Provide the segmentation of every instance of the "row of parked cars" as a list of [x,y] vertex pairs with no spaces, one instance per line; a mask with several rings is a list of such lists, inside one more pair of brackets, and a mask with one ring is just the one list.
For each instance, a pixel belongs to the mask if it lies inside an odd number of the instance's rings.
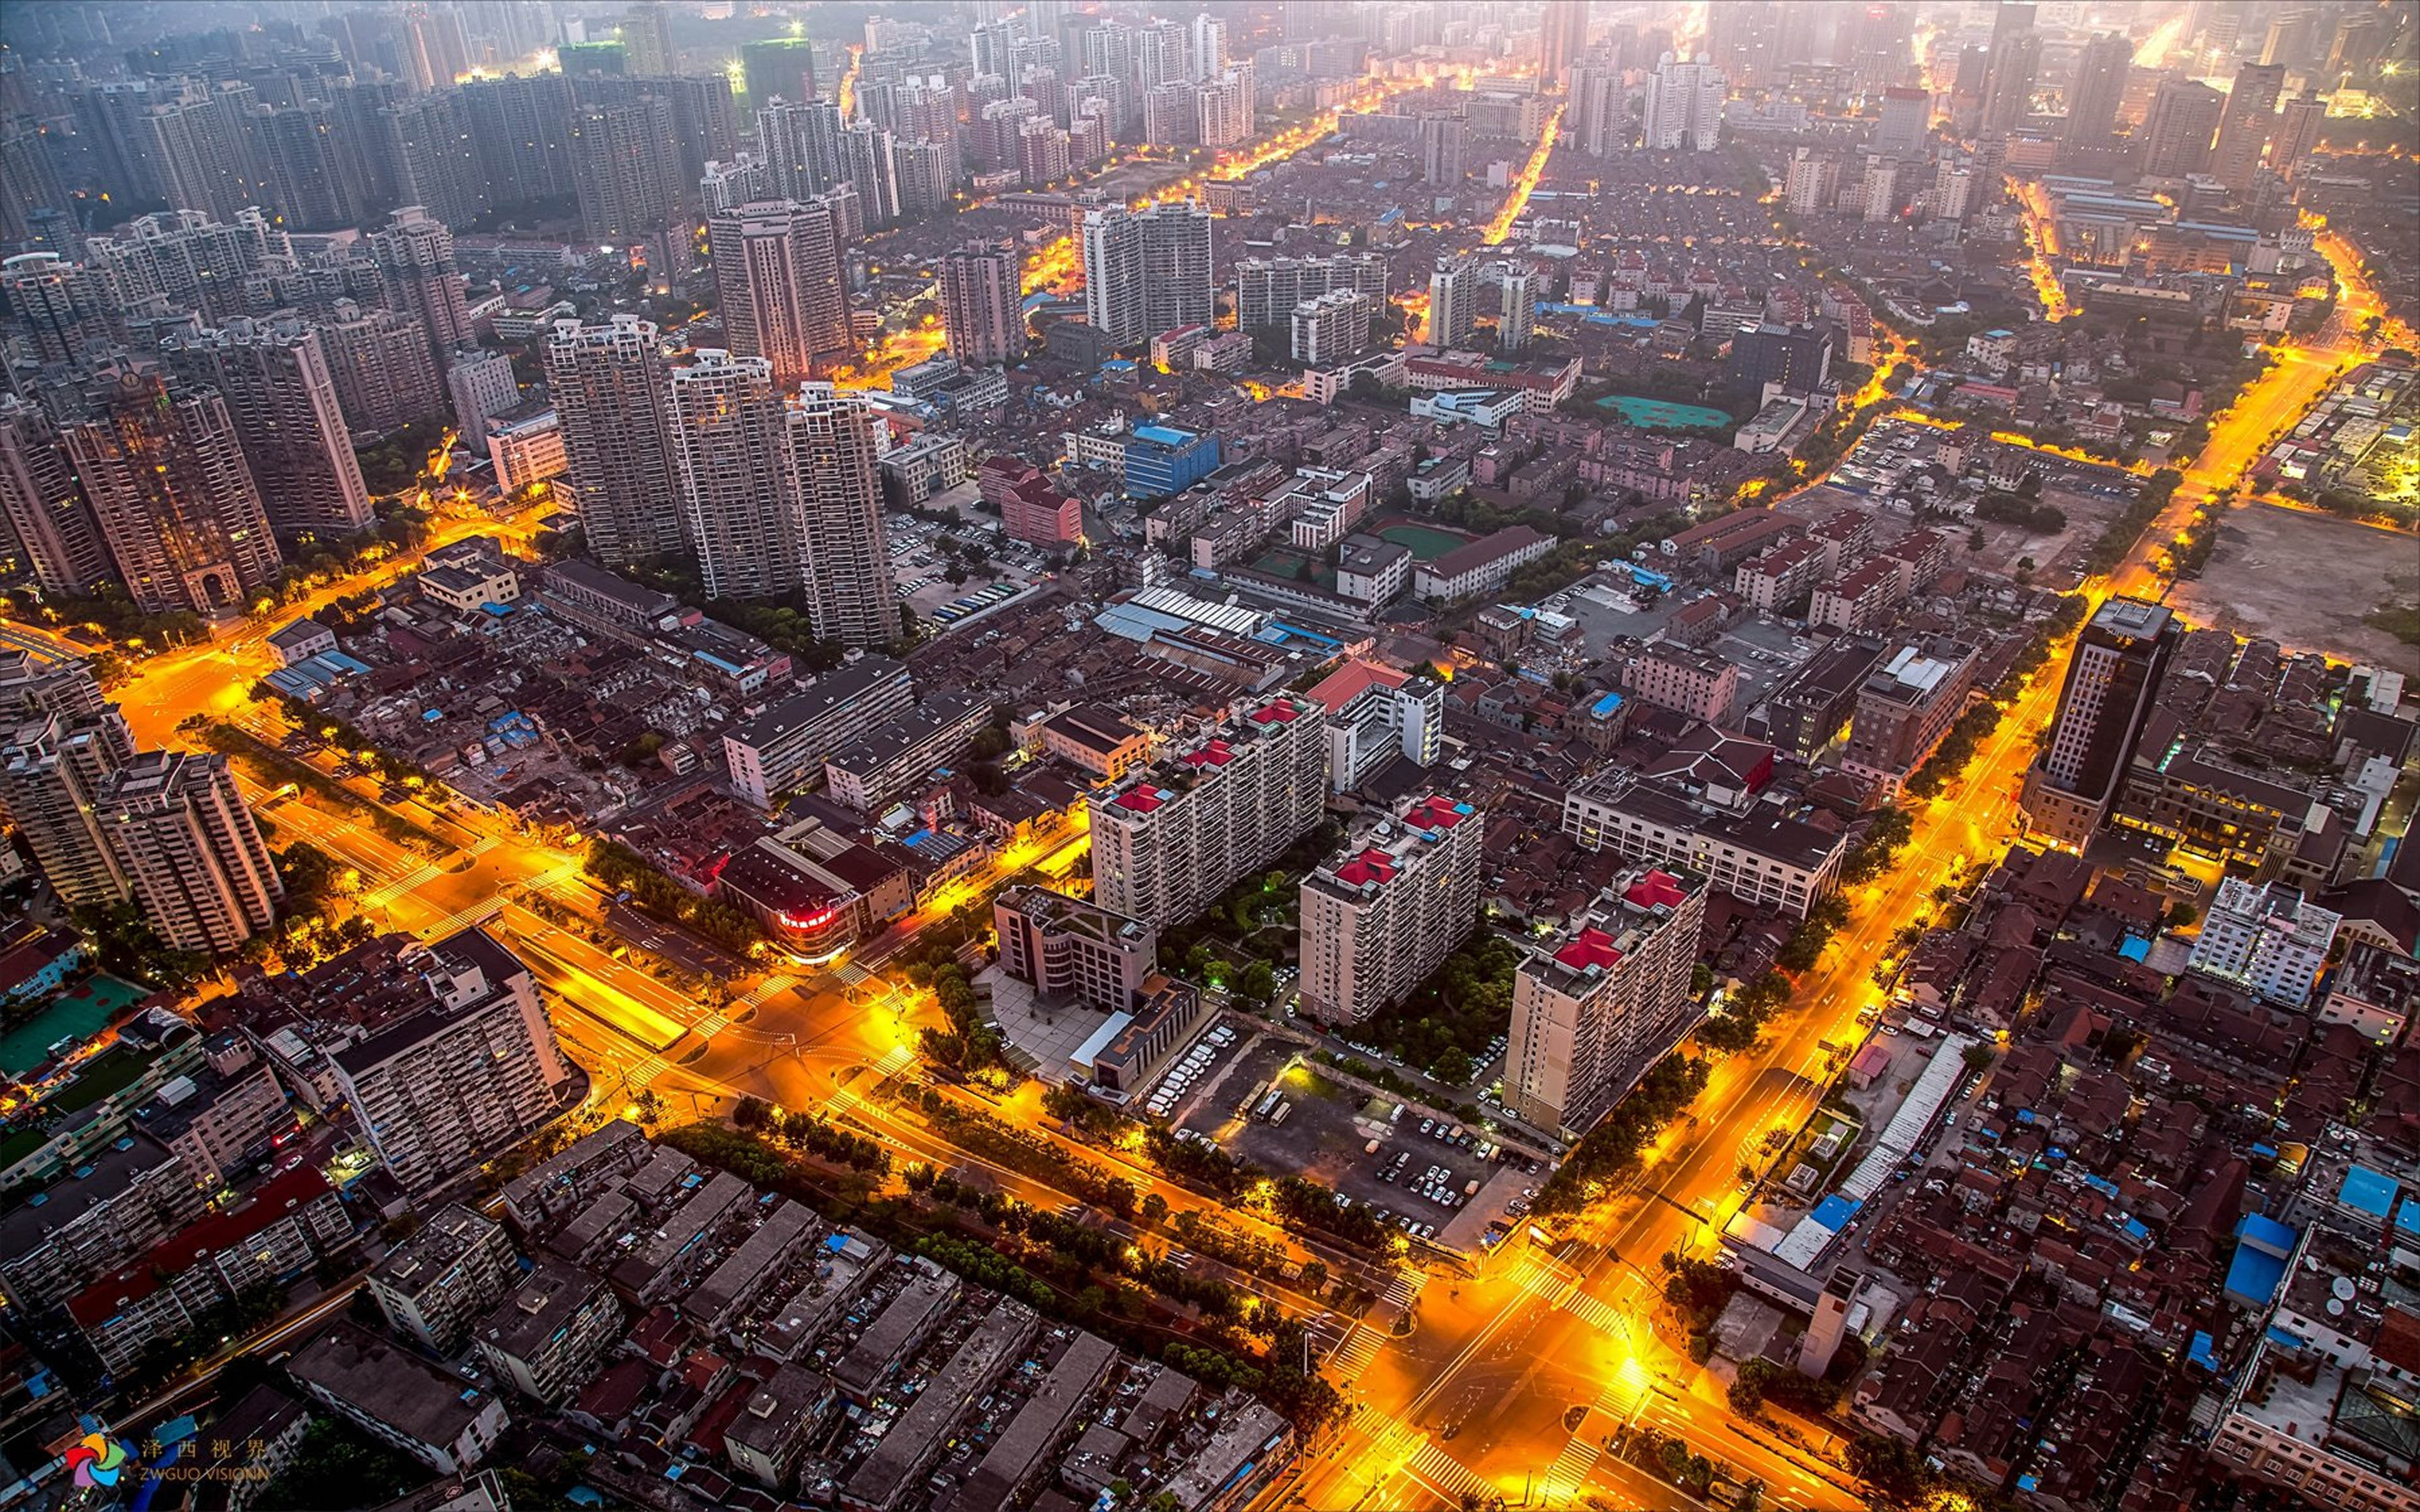
[[1167,1117],[1177,1102],[1201,1079],[1206,1075],[1219,1055],[1234,1042],[1236,1033],[1223,1023],[1216,1026],[1188,1050],[1160,1081],[1144,1103],[1146,1111],[1155,1117]]

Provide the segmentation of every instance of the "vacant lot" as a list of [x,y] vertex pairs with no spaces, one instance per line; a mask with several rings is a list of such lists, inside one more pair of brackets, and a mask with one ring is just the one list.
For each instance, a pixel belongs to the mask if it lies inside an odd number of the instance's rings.
[[2175,584],[2168,602],[2192,621],[2226,627],[2249,638],[2272,638],[2290,649],[2319,651],[2336,658],[2410,670],[2420,652],[2363,620],[2372,609],[2420,605],[2420,542],[2330,517],[2255,502],[2232,509],[2221,527],[2220,544],[2200,579]]

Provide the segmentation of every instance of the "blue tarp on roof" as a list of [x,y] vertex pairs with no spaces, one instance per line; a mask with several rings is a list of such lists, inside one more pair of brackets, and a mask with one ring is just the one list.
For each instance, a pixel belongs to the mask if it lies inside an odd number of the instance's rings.
[[2219,1366],[2212,1350],[2213,1341],[2211,1335],[2205,1332],[2196,1331],[2193,1336],[2188,1354],[2189,1361],[2215,1373]]
[[2146,961],[2150,948],[2149,941],[2130,934],[2124,937],[2118,946],[2118,953],[2123,958],[2139,963]]
[[2124,1231],[2138,1242],[2148,1240],[2149,1231],[2146,1226],[2138,1219],[2129,1218],[2122,1227]]
[[2287,1268],[2286,1258],[2269,1254],[2248,1242],[2240,1243],[2230,1263],[2224,1289],[2226,1298],[2248,1309],[2257,1310],[2267,1307],[2274,1298]]
[[2119,1194],[2116,1185],[2103,1178],[2087,1174],[2083,1180],[2087,1187],[2104,1197],[2114,1198]]
[[2396,1181],[2385,1174],[2356,1164],[2350,1166],[2337,1195],[2337,1202],[2383,1222],[2387,1218],[2397,1189]]
[[2420,1235],[2420,1197],[2406,1196],[2397,1210],[2396,1222],[2397,1228],[2406,1233]]
[[1858,1211],[1861,1203],[1836,1193],[1823,1198],[1810,1213],[1816,1223],[1836,1232],[1843,1230]]
[[1622,695],[1618,692],[1607,692],[1592,704],[1590,711],[1590,717],[1601,717],[1608,715],[1620,707],[1624,701]]

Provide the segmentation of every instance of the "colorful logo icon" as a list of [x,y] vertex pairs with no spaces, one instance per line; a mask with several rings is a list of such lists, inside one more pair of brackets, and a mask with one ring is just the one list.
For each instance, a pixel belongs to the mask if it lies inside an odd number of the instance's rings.
[[88,1433],[66,1451],[64,1458],[72,1473],[74,1485],[80,1489],[110,1488],[116,1486],[130,1454],[120,1441],[100,1433]]

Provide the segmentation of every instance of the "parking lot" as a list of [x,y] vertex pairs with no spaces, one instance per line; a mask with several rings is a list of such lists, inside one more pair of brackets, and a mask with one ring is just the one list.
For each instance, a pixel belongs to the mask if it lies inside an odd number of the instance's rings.
[[[1023,594],[1047,569],[1047,558],[1030,544],[1006,539],[988,519],[950,527],[910,516],[894,515],[888,517],[892,566],[900,600],[911,606],[918,617],[946,628]],[[986,558],[982,567],[972,567],[943,550],[938,538],[944,534],[980,546]],[[967,576],[960,582],[950,582],[949,574],[954,563],[967,568]]]
[[[1423,1116],[1389,1096],[1367,1096],[1332,1079],[1293,1041],[1272,1034],[1250,1035],[1211,1066],[1194,1092],[1171,1106],[1177,1128],[1276,1173],[1302,1175],[1377,1211],[1383,1220],[1419,1238],[1434,1240],[1456,1218],[1472,1213],[1468,1193],[1509,1172],[1520,1173],[1519,1157],[1503,1158],[1478,1130]],[[1490,1201],[1519,1200],[1521,1189],[1544,1180],[1543,1170],[1514,1185],[1502,1181],[1483,1195]]]

